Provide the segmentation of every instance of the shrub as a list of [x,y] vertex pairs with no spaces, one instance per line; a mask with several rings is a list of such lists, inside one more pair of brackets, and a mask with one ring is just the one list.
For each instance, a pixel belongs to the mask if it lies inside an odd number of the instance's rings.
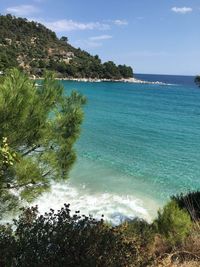
[[175,196],[172,197],[172,200],[175,200],[178,205],[181,209],[186,209],[190,215],[191,219],[194,221],[199,220],[200,218],[200,191],[195,191],[197,192],[190,192],[187,194],[182,194]]
[[178,204],[173,200],[172,200],[165,206],[164,206],[163,210],[158,211],[158,216],[154,223],[159,234],[163,235],[170,243],[172,245],[178,244],[182,242],[189,232],[191,228],[191,221],[190,217],[186,211],[179,208]]
[[1,228],[0,239],[0,251],[0,260],[1,266],[35,266],[39,267],[52,266],[61,266],[74,267],[79,266],[83,267],[86,266],[90,267],[97,266],[130,266],[131,262],[134,262],[136,258],[136,250],[133,242],[126,240],[122,232],[118,229],[104,224],[103,220],[97,221],[91,217],[84,216],[80,216],[78,212],[71,217],[70,213],[69,205],[65,205],[57,214],[52,210],[44,215],[39,216],[36,208],[30,208],[24,211],[23,215],[19,219],[14,222],[15,230],[11,230],[10,226],[5,226]]
[[196,255],[200,261],[200,228],[199,224],[193,224],[193,226],[192,230],[191,230],[189,235],[184,241],[183,246],[183,250],[189,252],[193,255]]
[[145,221],[143,219],[135,218],[135,219],[124,223],[120,226],[118,227],[121,229],[128,240],[132,240],[135,244],[135,248],[137,249],[137,260],[138,266],[146,266],[151,263],[153,258],[152,255],[152,249],[155,233],[152,224],[149,224]]
[[131,238],[136,239],[140,239],[143,244],[146,245],[147,243],[151,243],[152,239],[153,241],[154,233],[153,226],[144,220],[139,218],[136,218],[127,222],[126,222],[122,225],[124,234],[128,237]]

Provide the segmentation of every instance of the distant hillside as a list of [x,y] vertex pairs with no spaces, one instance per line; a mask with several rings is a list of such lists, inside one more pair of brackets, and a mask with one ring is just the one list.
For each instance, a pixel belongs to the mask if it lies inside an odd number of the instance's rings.
[[31,75],[41,76],[46,69],[55,71],[58,77],[92,78],[99,78],[116,79],[133,77],[133,73],[132,68],[124,65],[116,66],[111,60],[102,64],[98,56],[93,56],[83,50],[75,48],[68,43],[68,38],[66,37],[57,38],[56,34],[41,24],[36,22],[31,22],[26,19],[13,17],[15,16],[8,15],[4,16],[0,16],[0,71],[13,67],[19,67]]

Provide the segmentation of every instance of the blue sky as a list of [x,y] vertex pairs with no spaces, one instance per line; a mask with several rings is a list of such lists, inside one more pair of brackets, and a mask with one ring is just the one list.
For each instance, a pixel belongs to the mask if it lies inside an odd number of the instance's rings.
[[0,13],[3,14],[9,13],[18,16],[24,17],[41,22],[56,32],[58,36],[67,36],[70,43],[76,47],[79,47],[93,54],[98,54],[103,61],[112,60],[119,64],[126,64],[131,65],[136,73],[174,74],[189,75],[195,75],[200,73],[200,35],[199,31],[200,21],[200,0],[117,0],[10,0],[0,0]]

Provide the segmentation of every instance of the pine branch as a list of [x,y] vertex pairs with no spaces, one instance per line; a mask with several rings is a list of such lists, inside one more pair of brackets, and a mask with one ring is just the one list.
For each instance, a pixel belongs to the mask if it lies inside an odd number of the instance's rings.
[[34,151],[39,147],[41,146],[39,145],[37,145],[33,147],[29,150],[22,154],[22,156],[25,156]]
[[42,175],[43,178],[50,174],[51,172],[52,174],[52,170],[47,171],[45,174]]
[[23,187],[25,187],[31,185],[35,185],[39,186],[37,185],[42,185],[41,181],[40,183],[36,183],[33,179],[32,181],[29,181],[29,182],[17,185],[12,185],[8,183],[6,186],[0,188],[0,190],[3,190],[8,189],[6,190],[15,189],[19,189]]
[[9,189],[18,189],[25,186],[32,185],[36,182],[32,181],[29,181],[29,182],[17,185],[12,185],[8,183],[7,185],[1,188],[2,190]]

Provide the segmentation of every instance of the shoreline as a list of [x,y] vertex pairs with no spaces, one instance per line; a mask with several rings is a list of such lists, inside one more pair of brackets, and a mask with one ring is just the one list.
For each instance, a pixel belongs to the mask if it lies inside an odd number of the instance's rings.
[[[116,82],[129,83],[142,84],[146,84],[163,85],[167,85],[167,84],[162,82],[156,81],[154,82],[146,81],[134,78],[135,77],[131,78],[113,79],[108,79],[102,78],[104,79],[94,78],[74,78],[66,77],[64,78],[54,78],[57,80],[64,81],[68,81],[85,82],[96,82],[94,83],[101,82]],[[41,80],[44,78],[40,77],[31,77],[31,79],[36,80]]]
[[145,84],[151,84],[166,85],[166,83],[161,82],[157,81],[153,82],[141,80],[134,78],[129,78],[115,79],[106,79],[90,78],[55,78],[58,80],[72,81],[83,82],[119,82],[128,83]]

